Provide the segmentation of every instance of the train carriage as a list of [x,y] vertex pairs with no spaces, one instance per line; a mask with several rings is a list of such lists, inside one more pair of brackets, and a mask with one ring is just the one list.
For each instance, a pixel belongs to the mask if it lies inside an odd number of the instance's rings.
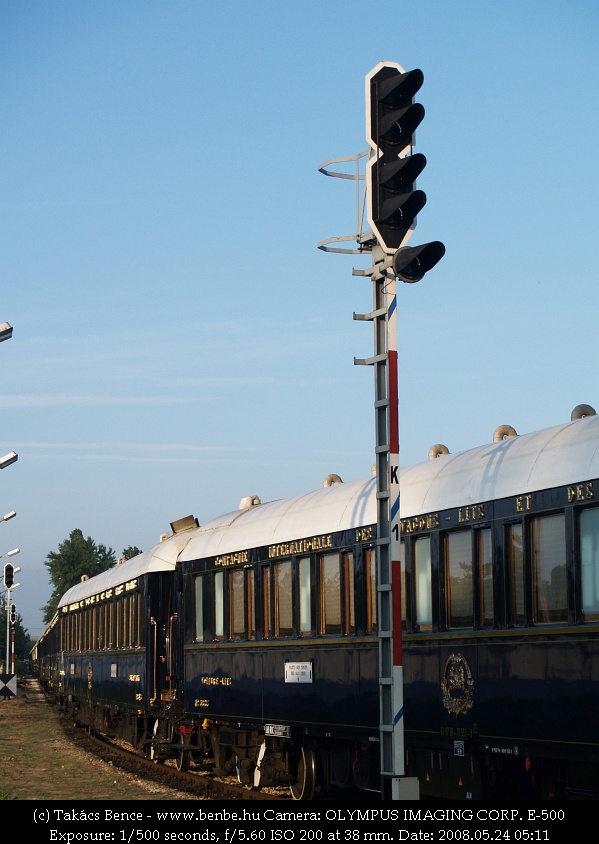
[[[58,616],[33,652],[44,673],[62,672],[58,681],[65,706],[83,723],[110,729],[143,744],[157,762],[173,756],[179,768],[210,759],[215,771],[234,773],[248,789],[287,783],[294,799],[310,799],[320,790],[349,785],[380,790],[376,495],[376,478],[346,483],[330,475],[321,489],[295,498],[263,503],[255,496],[242,500],[239,509],[200,525],[192,517],[172,524],[173,534],[156,548],[70,590],[61,601]],[[587,405],[567,423],[519,437],[508,425],[496,430],[493,442],[455,455],[437,444],[425,463],[400,469],[401,583],[391,584],[401,608],[403,653],[405,774],[417,778],[423,799],[598,799],[599,791],[599,585],[599,419]],[[108,616],[119,630],[140,629],[139,639],[101,636]],[[126,595],[136,596],[129,605],[118,603]]]
[[345,484],[332,475],[321,490],[291,499],[261,504],[255,495],[242,500],[240,509],[199,527],[180,556],[185,602],[185,710],[200,715],[209,733],[218,770],[233,770],[248,787],[288,783],[294,797],[311,798],[318,781],[328,786],[354,782],[365,788],[373,776],[378,789],[378,650],[375,563],[375,479]]
[[[156,732],[157,716],[175,697],[175,681],[180,650],[176,645],[175,627],[179,619],[178,597],[174,587],[174,573],[177,557],[189,538],[189,534],[174,534],[148,551],[125,561],[92,578],[85,578],[66,592],[59,602],[57,614],[51,625],[51,636],[41,638],[34,649],[34,658],[41,667],[40,679],[52,691],[64,712],[82,725],[124,738],[136,745],[142,745]],[[52,676],[43,665],[52,666]],[[55,655],[48,653],[54,647]]]
[[408,772],[418,777],[423,795],[452,798],[599,797],[599,725],[594,715],[599,703],[599,417],[593,415],[521,437],[511,427],[497,429],[496,442],[456,455],[446,454],[402,473],[402,530],[405,577],[404,642],[405,733]]

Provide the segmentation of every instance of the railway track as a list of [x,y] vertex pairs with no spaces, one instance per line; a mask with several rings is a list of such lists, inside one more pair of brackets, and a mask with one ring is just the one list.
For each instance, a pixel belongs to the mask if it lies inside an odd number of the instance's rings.
[[[60,718],[63,732],[66,739],[91,754],[97,759],[115,769],[166,788],[189,794],[190,799],[240,801],[293,801],[288,787],[266,787],[257,790],[240,784],[235,776],[217,776],[206,762],[192,761],[188,770],[178,770],[174,760],[155,760],[134,749],[129,743],[77,724],[62,714]],[[346,788],[342,790],[335,789],[331,792],[318,792],[311,798],[315,801],[334,798],[345,802],[380,800],[380,792]],[[56,708],[56,700],[40,689],[40,694],[49,706]]]
[[128,746],[97,732],[93,733],[82,727],[73,725],[68,719],[63,719],[63,729],[67,738],[89,752],[105,763],[131,774],[189,794],[193,798],[211,800],[230,800],[275,801],[291,799],[289,791],[283,788],[271,788],[260,790],[250,790],[240,785],[234,777],[226,778],[218,777],[200,767],[186,771],[180,771],[171,763],[158,764],[154,761],[136,752]]

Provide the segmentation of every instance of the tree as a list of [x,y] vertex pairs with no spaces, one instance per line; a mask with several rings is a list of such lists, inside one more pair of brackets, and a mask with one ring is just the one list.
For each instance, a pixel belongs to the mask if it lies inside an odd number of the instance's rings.
[[143,552],[136,546],[129,546],[123,550],[122,555],[126,560],[132,559],[133,557],[137,556]]
[[59,602],[63,594],[73,586],[81,581],[82,576],[94,577],[116,564],[116,560],[113,550],[103,545],[96,545],[90,536],[86,539],[80,529],[74,529],[69,537],[59,545],[58,551],[49,552],[46,558],[45,564],[49,571],[50,581],[53,587],[51,598],[43,609],[43,619],[46,624],[50,622],[57,610]]

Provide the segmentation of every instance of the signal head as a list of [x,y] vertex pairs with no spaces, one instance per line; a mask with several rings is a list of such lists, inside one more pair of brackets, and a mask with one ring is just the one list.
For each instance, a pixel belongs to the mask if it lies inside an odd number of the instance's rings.
[[397,250],[392,259],[392,269],[396,276],[405,282],[412,283],[420,281],[428,271],[434,267],[441,259],[446,252],[444,244],[438,241],[434,241],[417,247],[404,247]]

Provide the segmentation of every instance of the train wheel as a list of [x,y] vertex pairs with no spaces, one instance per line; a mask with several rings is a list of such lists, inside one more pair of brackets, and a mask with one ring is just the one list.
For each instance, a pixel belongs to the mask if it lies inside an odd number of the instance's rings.
[[293,799],[298,800],[311,800],[314,795],[316,780],[316,761],[314,751],[306,748],[301,748],[301,756],[298,762],[295,782],[290,784],[290,792]]
[[260,790],[260,785],[254,785],[254,777],[255,765],[248,757],[240,758],[236,755],[235,760],[236,773],[238,781],[245,789],[252,790]]
[[[189,749],[183,750],[178,752],[175,761],[175,766],[178,771],[185,772],[189,770],[191,756],[191,752]],[[189,743],[185,740],[185,736],[181,734],[180,743],[185,747],[189,747]]]

